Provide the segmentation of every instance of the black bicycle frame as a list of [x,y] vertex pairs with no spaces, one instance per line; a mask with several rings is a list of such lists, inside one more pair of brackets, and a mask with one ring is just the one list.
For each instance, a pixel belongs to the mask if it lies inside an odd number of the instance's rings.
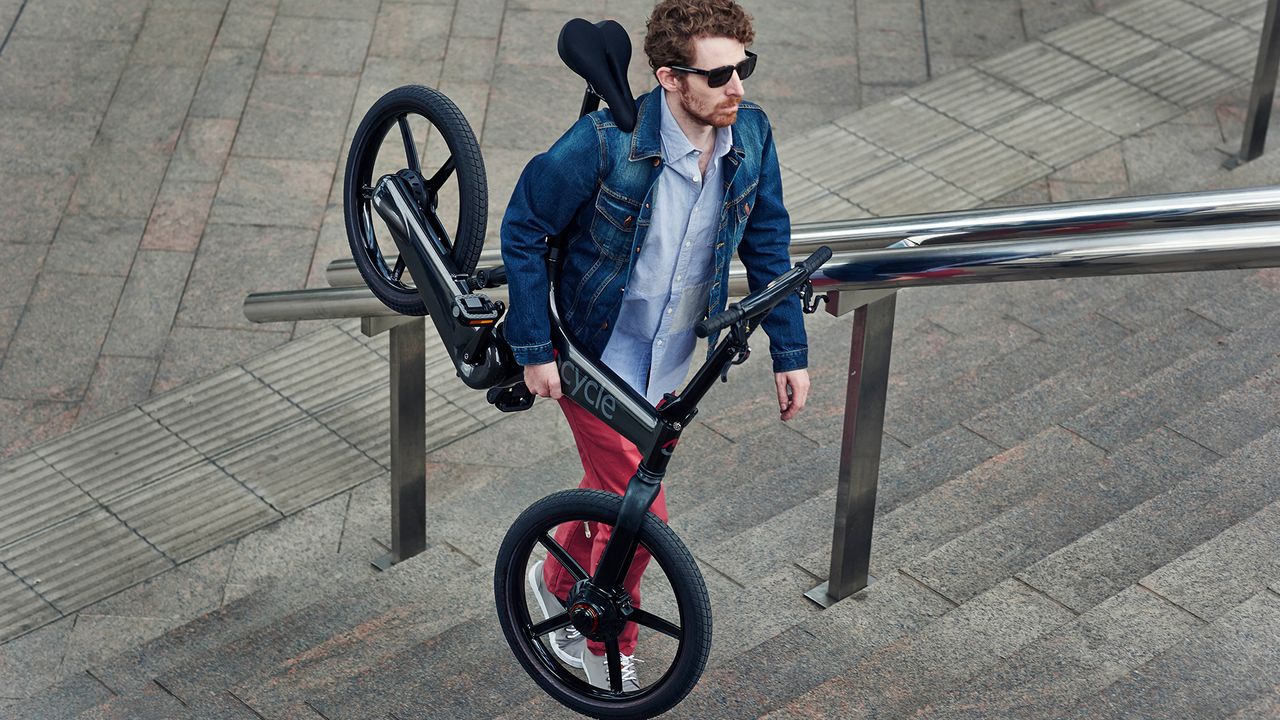
[[[606,366],[584,353],[564,327],[556,310],[553,290],[550,301],[552,341],[563,393],[637,446],[643,457],[625,492],[622,507],[609,542],[591,581],[597,588],[619,587],[636,549],[638,532],[646,512],[656,499],[671,456],[685,428],[697,412],[697,406],[726,367],[747,351],[747,339],[755,327],[752,323],[735,324],[679,395],[667,395],[657,409]],[[472,292],[468,276],[457,273],[444,241],[446,234],[433,214],[420,213],[404,180],[394,174],[380,178],[372,193],[372,204],[388,226],[406,266],[461,377],[470,387],[484,389],[518,378],[521,370],[511,357],[510,349],[492,324],[478,325],[467,318],[464,307],[474,299],[489,300]]]

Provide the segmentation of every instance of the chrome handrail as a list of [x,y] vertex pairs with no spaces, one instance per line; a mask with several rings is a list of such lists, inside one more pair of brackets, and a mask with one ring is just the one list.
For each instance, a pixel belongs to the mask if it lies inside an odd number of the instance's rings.
[[[1280,188],[1247,189],[977,210],[795,226],[790,250],[803,258],[820,245],[829,245],[837,254],[812,278],[815,291],[828,297],[827,309],[834,314],[854,312],[829,580],[805,594],[824,607],[864,588],[871,580],[868,571],[897,288],[1043,279],[1271,267],[1280,267]],[[339,317],[376,317],[394,315],[367,290],[350,260],[331,263],[326,274],[335,288],[249,295],[245,303],[246,317],[256,322]],[[730,269],[729,295],[740,296],[747,292],[746,271],[736,262]],[[486,291],[493,298],[505,298],[505,288]],[[408,479],[396,486],[408,491]],[[906,247],[883,247],[899,241]],[[497,257],[491,250],[484,259]]]

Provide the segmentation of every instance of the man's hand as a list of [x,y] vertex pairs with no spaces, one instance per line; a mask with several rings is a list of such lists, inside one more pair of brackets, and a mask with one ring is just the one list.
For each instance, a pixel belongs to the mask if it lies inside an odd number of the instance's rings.
[[524,382],[530,392],[537,396],[554,399],[558,399],[562,396],[560,379],[556,365],[553,361],[549,363],[525,366],[524,371]]
[[785,372],[775,373],[775,378],[782,421],[787,421],[795,417],[805,406],[810,386],[810,382],[807,370],[801,369]]

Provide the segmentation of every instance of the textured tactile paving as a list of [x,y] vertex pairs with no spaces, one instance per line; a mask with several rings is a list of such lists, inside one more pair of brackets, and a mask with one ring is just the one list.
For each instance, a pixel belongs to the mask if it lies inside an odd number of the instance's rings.
[[[385,467],[389,467],[390,449],[389,410],[389,387],[385,386],[353,398],[316,415],[322,423]],[[484,426],[482,422],[428,389],[426,397],[426,447],[428,451],[442,447]]]
[[1232,76],[1184,52],[1174,49],[1162,53],[1119,74],[1128,81],[1165,99],[1186,107],[1195,105],[1228,89],[1236,82]]
[[1042,43],[1032,43],[1007,54],[978,64],[977,67],[1042,99],[1051,99],[1104,77],[1103,71],[1081,60]]
[[94,498],[101,502],[135,490],[177,470],[200,462],[204,458],[186,443],[135,407],[36,450],[42,458]]
[[912,165],[904,163],[877,176],[843,189],[837,194],[879,216],[900,214],[917,210],[921,207],[929,207],[937,210],[970,208],[981,204],[981,198],[942,180]]
[[[0,550],[0,561],[35,589],[61,612],[66,614],[172,567],[172,563],[118,519],[102,509],[95,509],[48,528]],[[166,497],[163,502],[172,505],[173,497]]]
[[870,217],[869,213],[856,205],[834,194],[828,194],[815,201],[800,205],[793,205],[788,202],[788,209],[793,223],[806,222],[836,221]]
[[0,465],[0,548],[34,532],[97,506],[91,498],[38,457],[28,455]]
[[1061,98],[1056,103],[1069,112],[1118,135],[1128,136],[1171,118],[1181,111],[1177,106],[1119,78],[1108,78],[1095,85],[1079,90]]
[[1252,78],[1256,65],[1259,39],[1257,34],[1236,25],[1227,25],[1187,44],[1184,49],[1192,55],[1232,73],[1241,78]]
[[919,156],[912,162],[933,174],[979,197],[989,200],[1018,188],[1051,172],[1050,167],[985,135],[973,134]]
[[948,75],[912,90],[909,95],[924,104],[950,117],[975,128],[984,128],[1036,102],[1036,98],[988,74],[973,68],[968,68]]
[[384,474],[383,468],[316,421],[308,420],[239,447],[220,458],[219,463],[232,475],[283,513],[290,514],[356,485]]
[[1225,24],[1223,18],[1182,0],[1138,0],[1120,6],[1106,15],[1110,18],[1144,34],[1171,45],[1180,45],[1185,41],[1212,28]]
[[878,104],[836,120],[835,124],[848,130],[904,159],[908,159],[972,132],[969,128],[906,96]]
[[800,206],[818,201],[830,195],[830,191],[800,175],[784,163],[780,168],[781,179],[785,200],[789,209],[793,206]]
[[387,363],[372,350],[337,328],[326,328],[282,347],[279,351],[262,356],[244,365],[246,370],[309,412],[315,412],[387,380]]
[[[888,152],[854,135],[845,129],[834,126],[825,126],[820,133],[815,133],[786,156],[780,148],[780,157],[785,157],[789,167],[813,182],[827,189],[837,189],[883,171],[899,161]],[[784,182],[784,193],[787,188]]]
[[303,411],[237,366],[209,379],[144,403],[142,409],[184,440],[208,456],[213,456],[263,434],[305,418]]
[[1257,2],[1257,0],[1189,0],[1190,3],[1222,17],[1235,17],[1255,11],[1260,7],[1265,7],[1265,4]]
[[214,465],[202,464],[179,472],[136,492],[124,495],[106,504],[109,509],[169,557],[178,562],[184,561],[281,518],[281,514]]
[[16,576],[0,567],[0,642],[6,641],[24,632],[61,617],[60,613],[41,598]]
[[1039,161],[1056,168],[1062,168],[1118,141],[1118,138],[1105,130],[1050,105],[1038,105],[1024,111],[1017,116],[986,130],[989,135]]
[[1042,41],[1083,60],[1101,69],[1114,72],[1136,62],[1164,48],[1161,43],[1105,17],[1098,17],[1046,35]]

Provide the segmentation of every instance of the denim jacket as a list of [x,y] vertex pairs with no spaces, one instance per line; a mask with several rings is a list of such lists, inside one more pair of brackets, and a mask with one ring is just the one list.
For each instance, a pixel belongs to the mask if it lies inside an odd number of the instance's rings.
[[[533,158],[522,173],[507,208],[501,229],[502,253],[508,279],[510,304],[504,333],[520,365],[547,363],[553,360],[548,311],[549,287],[545,261],[547,236],[562,235],[566,242],[556,300],[564,326],[587,353],[600,357],[619,314],[625,288],[650,226],[652,192],[662,170],[660,119],[662,93],[654,91],[640,97],[637,124],[630,135],[618,129],[608,108],[583,116],[548,151]],[[730,258],[737,251],[747,271],[749,288],[754,291],[790,268],[790,220],[783,203],[780,173],[771,128],[763,111],[754,103],[742,102],[733,129],[733,147],[723,159],[725,191],[714,248],[715,278],[708,299],[708,315],[726,308]],[[768,335],[775,373],[807,367],[807,344],[799,297],[793,296],[779,304],[761,324]]]

